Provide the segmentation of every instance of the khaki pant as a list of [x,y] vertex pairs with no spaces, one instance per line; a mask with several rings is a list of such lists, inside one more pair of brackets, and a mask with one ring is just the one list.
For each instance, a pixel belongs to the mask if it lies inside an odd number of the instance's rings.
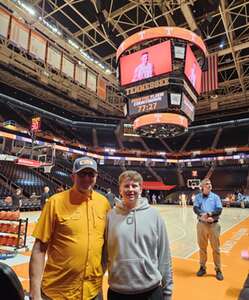
[[200,265],[205,268],[205,267],[207,260],[207,251],[208,241],[209,239],[213,252],[213,259],[215,266],[216,271],[221,269],[220,248],[220,243],[219,239],[220,235],[220,225],[218,222],[209,224],[208,223],[204,223],[199,221],[197,225],[197,237],[198,243],[200,250]]

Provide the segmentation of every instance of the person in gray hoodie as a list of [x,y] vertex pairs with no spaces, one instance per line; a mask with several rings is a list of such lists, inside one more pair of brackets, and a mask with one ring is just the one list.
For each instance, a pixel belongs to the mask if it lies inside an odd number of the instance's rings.
[[119,178],[119,187],[121,200],[117,200],[116,205],[109,213],[106,231],[107,245],[107,252],[108,280],[109,284],[108,295],[108,300],[171,300],[173,282],[172,275],[171,255],[169,245],[165,224],[158,211],[150,206],[146,198],[141,197],[143,178],[137,171],[124,171]]

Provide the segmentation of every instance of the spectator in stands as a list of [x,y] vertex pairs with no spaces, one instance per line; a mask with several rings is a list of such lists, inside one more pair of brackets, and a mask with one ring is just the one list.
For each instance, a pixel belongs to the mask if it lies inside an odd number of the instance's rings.
[[[52,196],[45,205],[38,223],[35,228],[33,235],[36,239],[33,247],[30,264],[30,292],[33,300],[42,299],[73,299],[96,300],[102,285],[103,270],[101,262],[102,258],[102,250],[104,242],[104,234],[106,222],[106,216],[110,206],[106,198],[93,190],[97,177],[97,166],[96,161],[88,157],[83,157],[75,160],[73,167],[73,172],[72,177],[74,184],[72,188]],[[47,254],[47,262],[44,261]]]
[[136,299],[151,300],[167,300],[171,299],[172,287],[172,276],[171,257],[165,224],[158,211],[150,206],[146,198],[141,197],[143,177],[136,171],[125,171],[119,177],[119,186],[120,194],[122,199],[116,202],[116,206],[111,211],[108,215],[108,226],[106,235],[107,239],[108,269],[109,290],[108,291],[108,300],[132,300]]
[[44,187],[44,191],[41,195],[41,199],[40,197],[41,204],[40,202],[41,206],[41,210],[42,210],[45,204],[49,198],[50,196],[50,190],[48,186],[46,186]]
[[29,198],[31,202],[34,202],[39,198],[38,194],[37,196],[35,192],[33,192],[30,197],[31,198]]
[[111,208],[113,208],[115,204],[115,195],[116,194],[112,193],[111,188],[107,188],[106,198],[107,198],[110,204]]
[[19,187],[18,189],[16,189],[15,193],[12,197],[12,205],[14,211],[15,209],[15,211],[20,209],[22,202],[23,196],[22,191]]
[[12,203],[13,201],[11,196],[7,196],[6,198],[5,196],[4,202],[7,206],[11,206],[12,208]]
[[202,276],[206,274],[207,250],[208,241],[209,239],[213,252],[213,258],[215,266],[217,280],[224,280],[223,275],[221,270],[220,247],[220,243],[219,239],[220,235],[220,229],[219,218],[222,212],[222,204],[219,196],[212,192],[212,186],[211,182],[209,178],[205,178],[200,185],[201,192],[195,196],[195,200],[193,208],[198,217],[197,230],[197,237],[198,243],[200,250],[200,268],[198,272],[197,271],[197,276]]

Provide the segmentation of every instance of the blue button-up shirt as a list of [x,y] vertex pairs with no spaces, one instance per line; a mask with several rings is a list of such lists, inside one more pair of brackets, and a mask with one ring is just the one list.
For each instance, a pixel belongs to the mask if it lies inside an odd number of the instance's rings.
[[201,211],[203,213],[213,212],[220,208],[222,208],[222,204],[220,198],[217,194],[210,192],[207,197],[203,197],[203,195],[204,194],[200,193],[195,196],[194,206],[198,207]]

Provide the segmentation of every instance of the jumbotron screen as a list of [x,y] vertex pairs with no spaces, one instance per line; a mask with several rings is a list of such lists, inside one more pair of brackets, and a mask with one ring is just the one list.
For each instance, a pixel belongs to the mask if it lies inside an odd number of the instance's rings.
[[185,61],[185,67],[184,72],[186,76],[187,77],[197,93],[199,95],[201,91],[201,83],[202,71],[190,47],[191,46],[187,46],[187,49]]
[[120,59],[120,78],[121,86],[127,85],[135,82],[150,78],[172,71],[172,66],[171,45],[170,41],[167,41],[141,50],[129,55],[123,56]]

